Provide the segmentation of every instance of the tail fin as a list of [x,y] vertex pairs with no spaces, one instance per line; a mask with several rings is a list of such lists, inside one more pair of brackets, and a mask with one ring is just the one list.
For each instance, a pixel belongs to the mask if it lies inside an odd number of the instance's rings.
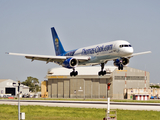
[[65,53],[65,51],[58,36],[56,32],[54,27],[51,28],[51,29],[53,40],[55,50],[56,54],[56,55],[60,55],[64,53]]

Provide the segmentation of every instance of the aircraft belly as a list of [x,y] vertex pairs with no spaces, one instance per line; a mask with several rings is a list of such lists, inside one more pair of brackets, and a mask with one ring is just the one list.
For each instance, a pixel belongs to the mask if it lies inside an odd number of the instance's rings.
[[92,56],[90,60],[83,62],[79,63],[79,65],[91,65],[98,64],[111,60],[117,59],[119,57],[117,56],[108,55],[104,56]]

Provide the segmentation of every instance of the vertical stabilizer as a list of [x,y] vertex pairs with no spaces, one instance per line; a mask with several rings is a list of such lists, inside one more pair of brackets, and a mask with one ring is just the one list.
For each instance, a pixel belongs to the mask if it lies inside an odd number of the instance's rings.
[[59,55],[63,55],[61,54],[65,53],[65,51],[58,36],[56,32],[54,27],[51,28],[51,29],[53,40],[55,51],[57,56]]

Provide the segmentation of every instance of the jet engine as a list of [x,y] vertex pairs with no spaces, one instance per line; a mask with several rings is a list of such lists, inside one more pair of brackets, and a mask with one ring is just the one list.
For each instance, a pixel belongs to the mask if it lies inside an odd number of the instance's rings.
[[129,63],[129,59],[127,58],[122,58],[114,60],[114,66],[117,66],[119,70],[123,70],[123,66],[127,66]]
[[77,66],[78,64],[78,60],[74,58],[69,58],[65,60],[62,64],[63,67],[68,68],[73,68]]

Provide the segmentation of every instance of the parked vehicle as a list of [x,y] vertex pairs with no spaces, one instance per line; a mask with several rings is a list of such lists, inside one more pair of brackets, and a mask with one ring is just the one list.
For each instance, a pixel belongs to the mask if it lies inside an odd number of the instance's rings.
[[158,97],[156,96],[154,96],[154,99],[158,99]]

